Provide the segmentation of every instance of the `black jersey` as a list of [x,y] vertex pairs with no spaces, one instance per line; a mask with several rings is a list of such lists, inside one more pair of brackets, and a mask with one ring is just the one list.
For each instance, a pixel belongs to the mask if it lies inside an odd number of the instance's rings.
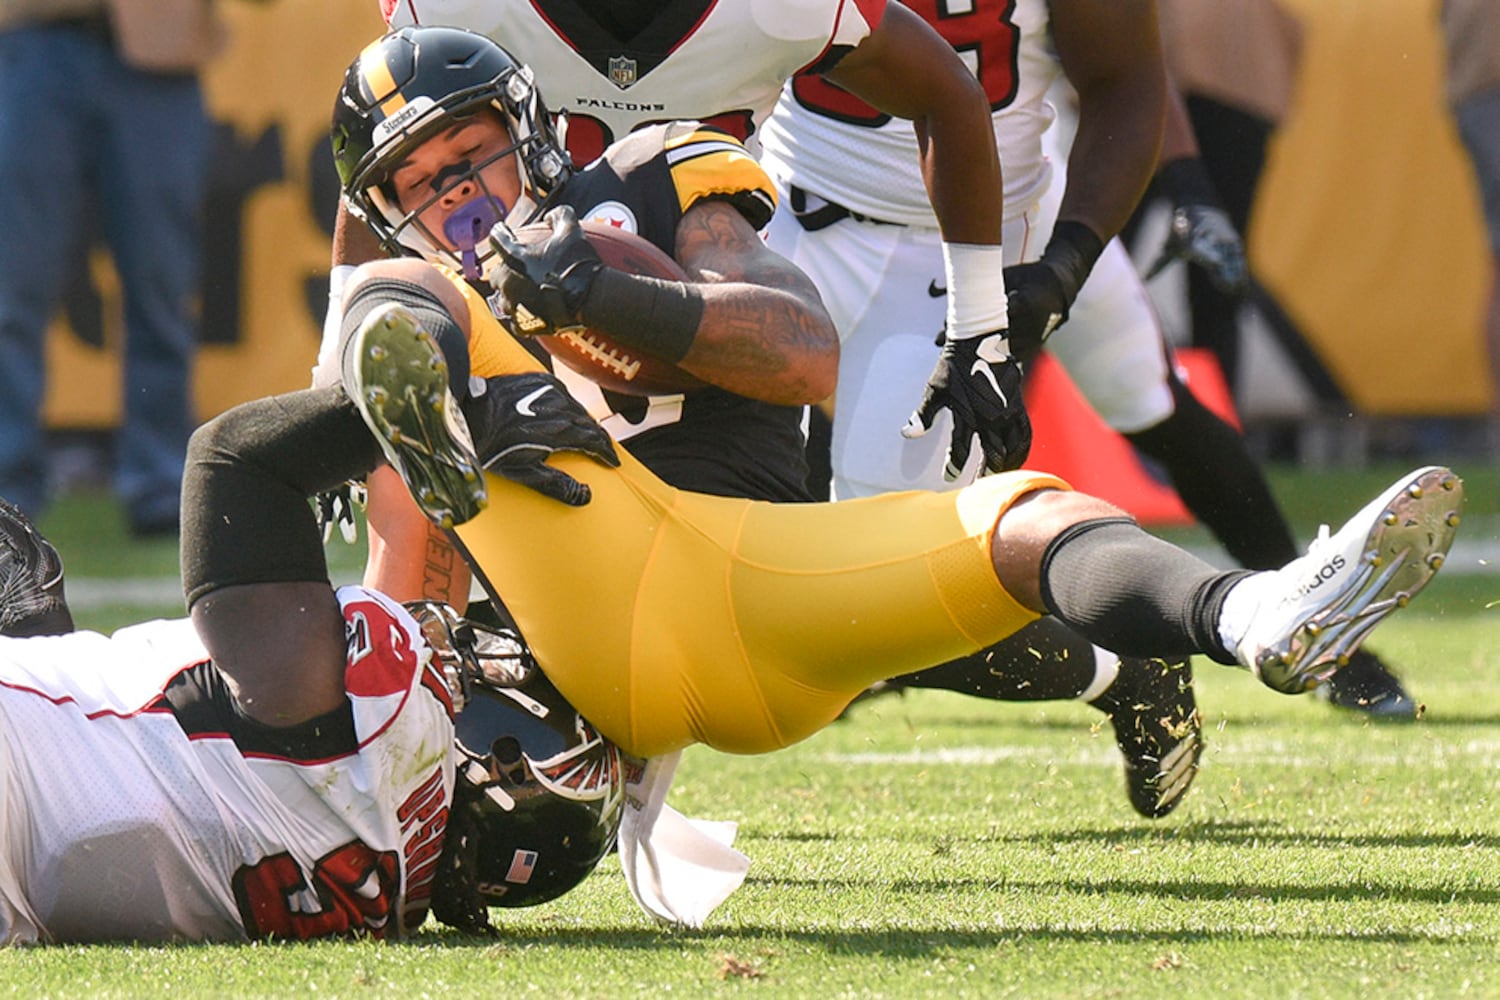
[[[699,492],[778,501],[807,501],[804,423],[806,407],[764,403],[713,387],[667,396],[632,396],[605,390],[584,375],[548,361],[574,395],[607,430],[649,468],[671,485]],[[611,146],[601,158],[566,182],[559,200],[573,207],[580,220],[604,221],[636,233],[672,255],[679,221],[685,211],[702,199],[722,199],[735,206],[756,230],[767,224],[775,206],[772,184],[753,158],[728,134],[706,126],[679,123],[642,128]]]

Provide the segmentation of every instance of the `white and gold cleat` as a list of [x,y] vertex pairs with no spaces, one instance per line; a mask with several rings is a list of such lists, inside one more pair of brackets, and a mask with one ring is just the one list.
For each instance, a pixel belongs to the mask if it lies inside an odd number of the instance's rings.
[[1250,578],[1265,593],[1236,647],[1237,657],[1267,685],[1281,692],[1298,693],[1319,685],[1348,660],[1371,630],[1390,613],[1406,605],[1441,568],[1460,524],[1463,496],[1462,481],[1449,469],[1435,466],[1409,472],[1356,514],[1332,536],[1325,525],[1307,553],[1261,580]]

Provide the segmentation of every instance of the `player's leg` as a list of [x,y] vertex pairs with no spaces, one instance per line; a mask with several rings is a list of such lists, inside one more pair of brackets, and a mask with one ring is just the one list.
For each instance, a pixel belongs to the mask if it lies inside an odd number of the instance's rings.
[[178,528],[178,508],[187,441],[197,422],[193,407],[191,369],[198,339],[198,318],[202,293],[203,221],[211,132],[196,77],[147,74],[113,63],[101,85],[100,129],[96,135],[101,216],[124,294],[125,315],[123,420],[116,438],[116,484],[127,508],[132,532],[143,535],[170,533]]
[[[558,466],[588,478],[596,501],[584,514],[492,479],[490,490],[505,489],[504,500],[461,532],[511,606],[534,651],[557,672],[554,681],[601,730],[632,753],[651,755],[698,741],[732,752],[763,752],[805,737],[833,718],[864,685],[912,671],[924,658],[953,659],[1011,635],[1039,613],[1050,612],[1098,644],[1136,655],[1204,653],[1222,662],[1247,665],[1276,690],[1302,691],[1357,645],[1369,629],[1423,586],[1440,564],[1457,528],[1461,486],[1447,469],[1422,469],[1399,482],[1313,551],[1277,572],[1221,571],[1147,533],[1102,500],[1067,491],[1044,474],[1020,473],[989,477],[956,494],[904,492],[840,504],[760,504],[672,491],[628,458],[616,473],[560,456]],[[590,629],[549,611],[548,600],[588,591]]]
[[[465,397],[468,369],[467,332],[461,321],[468,311],[450,283],[421,261],[365,265],[351,282],[345,301],[342,355],[343,381],[393,467],[407,483],[416,501],[432,520],[446,527],[471,519],[485,503],[486,495],[480,468],[472,462],[473,443],[453,400]],[[443,350],[442,360],[432,354],[430,336]]]
[[[1261,470],[1237,429],[1203,405],[1172,371],[1158,318],[1134,267],[1119,240],[1110,241],[1080,293],[1067,322],[1048,343],[1081,392],[1108,425],[1162,466],[1176,491],[1197,520],[1210,529],[1232,558],[1249,569],[1272,569],[1291,561],[1298,554],[1291,532]],[[1362,649],[1331,680],[1325,691],[1336,703],[1386,717],[1412,717],[1416,704],[1374,654]]]
[[1422,588],[1442,564],[1460,519],[1462,484],[1449,470],[1431,466],[1405,475],[1330,536],[1325,529],[1308,553],[1278,570],[1220,572],[1185,551],[1144,532],[1127,518],[1114,516],[1097,500],[1057,491],[1039,492],[1010,506],[998,521],[991,547],[995,570],[1007,592],[1029,608],[1049,611],[1099,645],[1130,655],[1184,655],[1197,652],[1223,663],[1244,665],[1277,691],[1296,692],[1315,686],[1346,660],[1373,627]]
[[1104,422],[1162,465],[1174,487],[1195,517],[1213,532],[1233,558],[1242,565],[1258,569],[1280,566],[1297,555],[1291,534],[1261,472],[1236,429],[1202,405],[1173,375],[1159,321],[1133,264],[1119,240],[1109,241],[1071,309],[1069,319],[1048,342],[1050,352],[1063,366],[1078,389]]
[[1093,644],[1051,616],[1041,618],[997,645],[929,669],[889,680],[885,687],[942,689],[1000,701],[1080,700],[1108,715],[1124,762],[1128,798],[1137,812],[1152,819],[1167,815],[1182,799],[1195,776],[1202,748],[1201,719],[1195,700],[1190,662],[1184,658],[1171,662],[1153,658],[1120,657]]

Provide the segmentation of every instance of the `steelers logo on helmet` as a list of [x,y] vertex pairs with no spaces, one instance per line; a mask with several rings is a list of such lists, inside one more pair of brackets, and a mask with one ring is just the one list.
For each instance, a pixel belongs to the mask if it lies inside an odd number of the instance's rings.
[[[530,71],[489,38],[460,28],[417,26],[392,31],[367,47],[348,69],[333,114],[331,134],[335,163],[350,211],[367,222],[389,252],[414,254],[477,277],[491,252],[484,238],[497,220],[523,224],[535,218],[571,174],[572,167]],[[511,135],[511,144],[476,162],[463,161],[439,173],[432,194],[415,205],[402,205],[390,183],[392,172],[422,143],[475,115],[495,113]],[[520,180],[520,196],[510,205],[486,185],[481,174],[488,166],[511,157]],[[423,213],[460,184],[469,184],[475,192],[436,232],[422,222]]]

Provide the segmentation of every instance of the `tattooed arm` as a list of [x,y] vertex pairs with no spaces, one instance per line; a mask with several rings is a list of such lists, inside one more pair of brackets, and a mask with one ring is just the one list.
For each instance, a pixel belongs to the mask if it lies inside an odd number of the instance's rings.
[[683,216],[676,234],[676,257],[703,298],[702,318],[681,367],[720,387],[755,399],[788,405],[818,402],[832,394],[837,375],[838,341],[835,328],[811,280],[789,261],[770,250],[740,213],[726,202],[709,200],[696,202]]

